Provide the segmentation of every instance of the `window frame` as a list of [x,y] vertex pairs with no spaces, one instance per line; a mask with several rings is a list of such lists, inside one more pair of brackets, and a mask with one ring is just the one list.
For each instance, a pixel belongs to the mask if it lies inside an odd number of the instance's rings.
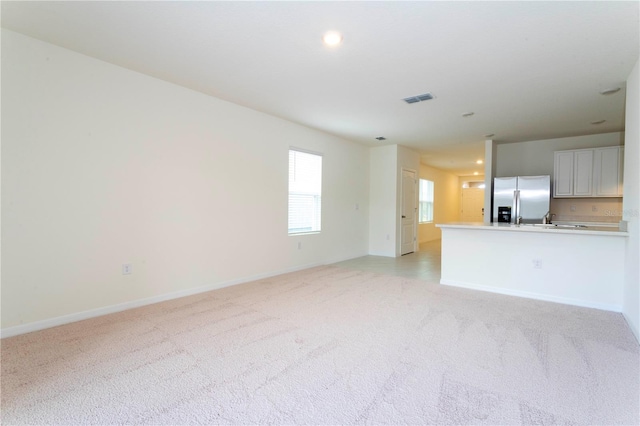
[[[418,224],[424,224],[433,223],[435,214],[434,215],[435,182],[431,180],[427,179],[419,178],[418,203]],[[426,220],[423,220],[423,215],[425,207],[423,206],[423,202],[424,203],[431,208],[426,210]],[[423,181],[427,185],[427,189],[423,190]],[[423,195],[426,195],[427,200],[423,199]],[[429,191],[428,185],[432,189]],[[426,191],[426,194],[422,193]],[[428,199],[430,194],[430,200]]]
[[[322,153],[317,152],[290,146],[288,150],[288,188],[287,233],[289,236],[293,236],[311,234],[319,234],[322,230],[322,186],[324,163],[324,158]],[[307,202],[312,201],[313,216],[307,219],[311,225],[309,230],[295,230],[303,228],[291,228],[292,205],[292,168],[296,166],[291,164],[291,156],[292,152],[307,155],[312,155],[318,157],[320,162],[319,168],[318,191],[312,191],[305,194],[297,193],[296,195],[307,198]],[[310,196],[314,199],[308,200]]]

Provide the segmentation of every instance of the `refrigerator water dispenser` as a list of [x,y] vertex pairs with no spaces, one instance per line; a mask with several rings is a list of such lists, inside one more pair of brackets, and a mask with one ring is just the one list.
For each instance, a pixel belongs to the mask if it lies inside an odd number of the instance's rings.
[[506,207],[502,206],[498,206],[498,222],[503,223],[510,223],[511,221],[511,208],[510,206]]

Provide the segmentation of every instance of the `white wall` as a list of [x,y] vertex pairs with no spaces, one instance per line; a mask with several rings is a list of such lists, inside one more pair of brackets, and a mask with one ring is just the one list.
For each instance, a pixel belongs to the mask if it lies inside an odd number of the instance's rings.
[[497,150],[495,176],[499,177],[512,176],[541,175],[549,175],[553,177],[554,171],[554,151],[585,148],[624,145],[624,133],[615,132],[601,134],[532,141],[503,144],[497,144],[496,149]]
[[623,220],[628,222],[629,237],[627,242],[625,274],[623,313],[636,337],[640,342],[640,213],[640,128],[639,124],[640,110],[640,62],[637,62],[627,81],[625,135],[624,191],[623,208]]
[[400,256],[401,248],[401,217],[402,173],[403,168],[415,171],[417,177],[419,173],[419,153],[403,146],[395,145],[386,145],[370,149],[370,208],[369,235],[369,254],[390,257]]
[[[608,234],[592,235],[579,232],[538,231],[532,228],[522,229],[483,227],[445,227],[443,229],[441,283],[461,287],[620,312],[622,307],[623,296],[625,237]],[[534,268],[533,259],[540,261],[540,268]]]
[[484,218],[484,223],[491,223],[493,219],[492,217],[493,205],[493,179],[496,175],[497,149],[497,143],[492,140],[485,140],[485,157],[484,161],[485,165],[485,183],[484,206],[485,213]]
[[387,146],[375,147],[370,149],[370,189],[369,196],[370,200],[369,235],[369,254],[390,257],[395,257],[396,237],[397,209],[393,207],[395,205],[398,175],[397,167],[398,161],[398,152],[397,145],[389,145]]
[[434,182],[434,221],[431,223],[419,224],[419,241],[420,243],[441,239],[441,230],[434,225],[439,224],[459,221],[461,188],[458,176],[420,163],[420,178],[429,180]]
[[[53,325],[95,313],[129,307],[135,302],[157,300],[285,271],[364,255],[368,252],[369,148],[50,45],[3,29],[2,34],[2,334]],[[287,152],[290,145],[320,152],[324,155],[322,233],[295,237],[287,236]],[[122,263],[133,263],[133,275],[121,275]]]

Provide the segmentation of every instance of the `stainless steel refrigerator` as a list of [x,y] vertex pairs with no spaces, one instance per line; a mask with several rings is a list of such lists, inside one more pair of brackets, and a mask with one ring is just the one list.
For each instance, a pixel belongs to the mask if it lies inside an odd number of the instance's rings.
[[[540,176],[498,177],[494,178],[493,200],[493,222],[499,222],[516,224],[516,223],[542,223],[544,217],[549,211],[551,182],[550,181],[550,176]],[[518,222],[518,218],[522,219]]]

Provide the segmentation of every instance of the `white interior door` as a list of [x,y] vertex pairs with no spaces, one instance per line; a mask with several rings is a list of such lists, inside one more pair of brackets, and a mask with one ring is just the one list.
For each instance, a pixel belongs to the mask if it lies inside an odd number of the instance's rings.
[[464,222],[483,222],[484,194],[484,189],[480,188],[462,188],[462,207],[461,220]]
[[401,240],[401,255],[410,253],[416,251],[416,240],[417,200],[417,186],[416,171],[402,169],[402,197]]

